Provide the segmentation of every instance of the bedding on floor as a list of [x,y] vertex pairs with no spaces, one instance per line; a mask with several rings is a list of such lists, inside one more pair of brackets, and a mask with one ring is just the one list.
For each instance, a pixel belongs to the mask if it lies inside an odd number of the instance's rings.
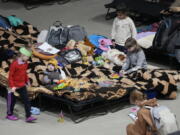
[[[52,90],[45,88],[41,82],[41,78],[43,77],[43,73],[46,69],[47,61],[41,59],[33,56],[29,61],[28,75],[30,79],[31,85],[28,89],[29,95],[31,99],[35,99],[39,93],[44,93],[61,97],[66,98],[74,102],[79,102],[89,100],[95,98],[100,98],[104,100],[110,100],[119,99],[127,95],[133,90],[137,89],[141,91],[146,91],[153,90],[157,92],[159,97],[173,99],[175,99],[177,95],[177,88],[176,83],[180,81],[180,72],[177,71],[158,69],[140,70],[124,76],[114,79],[110,76],[114,73],[113,68],[108,68],[104,66],[97,66],[93,65],[90,61],[85,64],[81,61],[75,63],[69,64],[62,68],[68,77],[67,80],[69,83],[68,87],[60,90]],[[23,23],[25,24],[15,27],[13,27],[12,30],[6,30],[0,27],[0,55],[3,55],[0,59],[0,85],[8,87],[7,79],[10,63],[13,61],[15,54],[12,53],[18,51],[19,47],[26,46],[30,46],[36,43],[39,31],[29,23]]]

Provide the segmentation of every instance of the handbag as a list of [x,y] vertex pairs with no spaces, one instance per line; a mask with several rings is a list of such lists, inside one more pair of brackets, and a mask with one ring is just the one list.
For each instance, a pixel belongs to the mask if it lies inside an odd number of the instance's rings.
[[63,49],[66,45],[68,41],[68,29],[67,27],[63,27],[61,22],[60,21],[56,21],[53,25],[54,26],[51,26],[49,31],[48,34],[47,39],[46,41],[51,45],[59,49]]

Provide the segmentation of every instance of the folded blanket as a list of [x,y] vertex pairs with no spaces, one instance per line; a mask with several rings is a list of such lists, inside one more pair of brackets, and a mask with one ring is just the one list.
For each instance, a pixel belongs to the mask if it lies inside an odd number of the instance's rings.
[[139,33],[137,36],[137,41],[140,46],[146,49],[150,48],[153,44],[153,41],[156,33],[154,32],[141,32],[143,33]]

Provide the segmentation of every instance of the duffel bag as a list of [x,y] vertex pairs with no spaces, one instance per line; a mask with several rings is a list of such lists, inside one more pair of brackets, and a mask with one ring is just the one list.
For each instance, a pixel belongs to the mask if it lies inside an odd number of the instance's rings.
[[51,45],[59,49],[63,49],[66,45],[68,41],[68,29],[67,27],[63,27],[61,22],[59,21],[57,21],[53,24],[54,25],[50,27],[48,34],[47,39],[46,41]]

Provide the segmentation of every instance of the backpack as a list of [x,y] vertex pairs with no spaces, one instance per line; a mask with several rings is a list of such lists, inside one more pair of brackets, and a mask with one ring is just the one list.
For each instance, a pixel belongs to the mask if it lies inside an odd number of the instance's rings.
[[47,41],[49,44],[59,49],[63,49],[66,45],[68,41],[68,29],[67,27],[63,27],[61,22],[60,21],[56,21],[53,25],[52,27],[51,25],[49,32],[48,31]]
[[163,16],[163,17],[161,21],[160,25],[156,33],[155,37],[153,41],[153,49],[155,49],[165,53],[173,53],[174,55],[176,47],[179,46],[180,46],[180,15],[178,14],[173,14],[169,16]]
[[69,32],[68,39],[71,40],[75,40],[76,42],[80,41],[84,41],[84,40],[87,35],[87,31],[86,33],[85,28],[78,25],[75,25],[69,28]]
[[39,34],[37,40],[38,43],[42,43],[46,42],[47,37],[48,33],[48,30],[42,30]]
[[8,21],[5,17],[1,16],[0,17],[0,27],[4,28],[5,29],[10,29],[11,27]]
[[158,134],[163,135],[167,135],[171,133],[173,133],[177,131],[178,131],[179,128],[178,125],[175,115],[171,112],[169,108],[165,106],[159,106],[153,107],[145,106],[145,108],[150,109],[151,115],[154,123],[157,129],[158,133]]
[[82,56],[81,52],[77,49],[74,49],[66,51],[60,53],[60,56],[65,60],[63,61],[67,61],[63,63],[70,64],[80,61],[81,59],[82,61]]

